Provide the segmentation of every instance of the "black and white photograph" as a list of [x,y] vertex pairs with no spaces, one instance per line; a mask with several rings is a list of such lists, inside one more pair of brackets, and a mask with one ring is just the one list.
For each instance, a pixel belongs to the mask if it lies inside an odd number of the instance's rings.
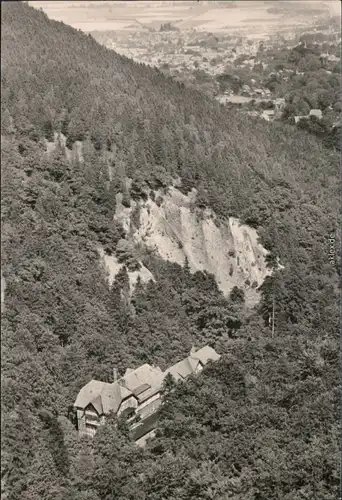
[[341,334],[340,298],[341,294],[341,4],[339,0],[146,0],[22,1],[1,1],[1,500],[341,500]]

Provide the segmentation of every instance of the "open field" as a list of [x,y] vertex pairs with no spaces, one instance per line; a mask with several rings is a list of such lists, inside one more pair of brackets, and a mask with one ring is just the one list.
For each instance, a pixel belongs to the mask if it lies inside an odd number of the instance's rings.
[[237,3],[227,2],[174,2],[170,1],[158,2],[113,2],[109,1],[97,2],[51,2],[33,1],[29,2],[32,6],[43,9],[50,18],[61,21],[83,31],[123,30],[135,30],[135,23],[147,27],[159,28],[162,23],[170,22],[181,29],[195,28],[201,31],[217,32],[232,29],[239,29],[249,35],[263,34],[276,31],[279,27],[285,24],[294,26],[313,19],[309,9],[319,10],[339,14],[339,1],[333,0],[329,2],[296,2],[296,7],[301,6],[300,16],[296,13],[296,8],[272,11],[278,2],[267,1],[246,1]]

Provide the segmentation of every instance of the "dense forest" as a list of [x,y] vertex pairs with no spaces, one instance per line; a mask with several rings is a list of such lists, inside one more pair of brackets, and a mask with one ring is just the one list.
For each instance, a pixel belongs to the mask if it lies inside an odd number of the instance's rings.
[[[2,359],[1,486],[3,500],[144,500],[214,499],[219,500],[336,500],[338,493],[338,384],[339,278],[338,179],[339,155],[307,133],[285,124],[254,121],[170,79],[156,69],[135,63],[97,44],[93,38],[62,23],[51,21],[44,13],[17,1],[2,3],[1,132],[1,265],[6,284],[5,306],[1,320]],[[199,205],[211,207],[221,218],[233,216],[258,229],[262,243],[268,250],[271,268],[277,255],[284,266],[262,284],[262,299],[252,312],[245,309],[243,294],[236,290],[224,299],[211,275],[162,261],[155,255],[144,256],[156,282],[138,283],[131,301],[127,299],[127,268],[123,268],[110,289],[96,249],[99,244],[113,254],[124,230],[113,218],[116,193],[124,192],[126,205],[143,194],[144,189],[167,188],[173,178],[181,177],[184,193],[196,186]],[[144,362],[159,364],[163,369],[187,355],[192,345],[211,344],[222,356],[220,362],[205,369],[202,374],[174,387],[165,386],[158,435],[143,449],[134,446],[124,421],[118,427],[110,420],[92,440],[77,437],[72,406],[79,387],[92,378],[110,381],[114,365],[120,372]],[[64,134],[73,153],[68,160],[61,140],[52,155],[46,155],[46,141],[51,141],[55,132]],[[83,142],[83,161],[78,157],[74,141]],[[274,303],[275,327],[273,335],[268,321]],[[335,243],[335,258],[328,258],[332,239]],[[132,187],[127,191],[126,176],[132,179]]]

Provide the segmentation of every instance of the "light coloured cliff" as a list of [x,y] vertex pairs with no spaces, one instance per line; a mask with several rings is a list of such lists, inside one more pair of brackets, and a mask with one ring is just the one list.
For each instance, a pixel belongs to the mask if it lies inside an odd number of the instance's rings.
[[[116,275],[124,265],[123,263],[120,263],[115,255],[107,255],[101,247],[98,247],[97,250],[108,277],[108,282],[111,287]],[[128,271],[128,275],[130,284],[130,290],[132,294],[134,290],[139,277],[142,283],[146,283],[150,281],[155,281],[155,280],[151,272],[139,261],[140,266],[139,270],[132,271]]]
[[154,250],[162,259],[184,265],[186,257],[192,272],[201,271],[207,271],[215,276],[219,288],[227,296],[233,287],[237,286],[244,289],[246,296],[246,301],[251,305],[258,301],[258,293],[256,289],[270,272],[266,265],[265,259],[267,252],[258,241],[256,229],[240,224],[238,219],[232,217],[225,221],[219,220],[210,209],[202,210],[195,208],[196,190],[192,190],[188,195],[184,195],[176,187],[168,187],[166,194],[161,191],[155,191],[153,197],[137,202],[131,200],[131,207],[125,207],[122,203],[122,194],[117,195],[117,201],[115,219],[122,224],[126,233],[126,237],[136,245],[144,245],[148,248]]
[[[231,217],[227,220],[219,220],[213,211],[198,209],[195,204],[197,192],[194,188],[186,196],[176,187],[180,184],[178,180],[164,192],[162,190],[156,191],[145,200],[131,201],[131,207],[123,206],[121,193],[117,195],[114,219],[121,223],[126,233],[126,238],[133,246],[152,250],[164,260],[184,265],[187,258],[191,272],[206,271],[214,275],[218,286],[226,297],[235,285],[244,290],[247,304],[252,306],[260,299],[257,289],[271,272],[266,266],[265,259],[267,252],[258,241],[258,235],[256,230],[240,223],[238,219]],[[106,255],[102,248],[98,249],[101,260],[107,271],[110,285],[124,264],[118,261],[117,255]],[[47,142],[47,153],[51,153],[56,147],[58,139],[65,148],[66,155],[70,160],[73,153],[82,161],[82,143],[76,142],[72,151],[67,148],[65,135],[55,133],[54,142]],[[128,272],[132,293],[139,275],[143,284],[155,278],[137,258],[141,269]],[[130,189],[131,179],[126,179],[127,189]],[[109,169],[109,179],[112,180],[113,172]]]

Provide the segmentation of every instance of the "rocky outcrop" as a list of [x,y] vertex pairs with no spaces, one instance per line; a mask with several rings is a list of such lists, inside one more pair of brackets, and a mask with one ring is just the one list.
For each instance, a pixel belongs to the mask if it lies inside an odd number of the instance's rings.
[[[126,240],[119,242],[116,255],[107,255],[100,246],[98,250],[101,260],[107,271],[110,286],[119,271],[125,264],[119,252],[129,252],[129,248],[147,248],[164,260],[184,265],[187,260],[192,272],[206,271],[214,275],[218,286],[226,297],[234,286],[244,289],[247,305],[254,305],[259,299],[259,293],[257,289],[271,272],[266,266],[267,250],[259,243],[257,231],[249,226],[241,224],[238,219],[231,217],[226,220],[219,219],[212,210],[196,208],[196,192],[193,188],[186,196],[177,188],[180,183],[175,181],[173,186],[160,190],[150,191],[145,199],[131,200],[129,206],[121,193],[116,196],[116,209],[114,217],[122,226],[126,234]],[[75,153],[82,162],[82,143],[74,142],[73,150],[67,149],[65,135],[55,133],[53,142],[46,141],[47,154],[51,154],[60,142],[67,156],[70,160]],[[138,278],[144,283],[154,279],[152,274],[135,254],[136,269],[128,271],[132,293]],[[127,179],[127,191],[131,186],[131,179]],[[113,173],[111,169],[108,173],[110,181]]]
[[232,217],[227,220],[219,220],[210,209],[201,210],[195,206],[196,190],[194,189],[186,195],[182,194],[176,187],[169,187],[168,189],[151,192],[146,200],[131,201],[131,207],[123,206],[121,193],[117,197],[115,219],[121,223],[126,233],[126,238],[136,246],[144,246],[152,250],[163,259],[183,265],[187,259],[192,272],[201,271],[207,271],[215,276],[216,283],[226,297],[234,286],[244,289],[247,303],[251,305],[258,301],[258,293],[257,289],[271,271],[266,266],[265,258],[268,252],[258,241],[258,235],[256,230],[240,223],[238,219]]
[[[271,272],[266,266],[267,250],[259,243],[257,231],[249,226],[241,224],[238,219],[231,217],[226,220],[219,219],[212,210],[196,208],[196,199],[197,191],[193,189],[185,195],[178,188],[181,182],[179,178],[169,188],[147,192],[144,199],[124,201],[121,192],[116,196],[116,209],[114,217],[122,226],[126,234],[126,240],[119,243],[116,255],[107,255],[102,248],[98,248],[99,254],[107,272],[110,286],[119,270],[125,265],[119,252],[129,252],[128,248],[144,248],[154,252],[162,259],[183,265],[187,259],[192,272],[206,271],[214,275],[218,286],[226,297],[234,286],[244,289],[247,305],[254,305],[259,299],[259,293],[257,289]],[[82,161],[82,143],[75,142],[72,150],[67,149],[65,135],[55,133],[53,142],[46,141],[47,153],[53,152],[59,140],[69,160],[74,153]],[[132,292],[139,276],[144,283],[155,279],[137,256],[138,252],[132,251],[137,269],[128,271]],[[126,179],[126,188],[128,193],[131,187],[131,179]],[[108,177],[112,181],[113,173],[109,166]]]
[[[124,265],[124,263],[119,262],[117,257],[114,255],[110,255],[106,254],[104,250],[100,247],[97,248],[102,263],[106,271],[108,278],[108,282],[111,287],[116,275]],[[150,281],[155,281],[155,280],[152,274],[142,263],[138,261],[137,263],[139,268],[133,271],[128,270],[128,274],[130,285],[130,293],[132,294],[135,288],[138,279],[139,277],[142,283],[146,283]]]

